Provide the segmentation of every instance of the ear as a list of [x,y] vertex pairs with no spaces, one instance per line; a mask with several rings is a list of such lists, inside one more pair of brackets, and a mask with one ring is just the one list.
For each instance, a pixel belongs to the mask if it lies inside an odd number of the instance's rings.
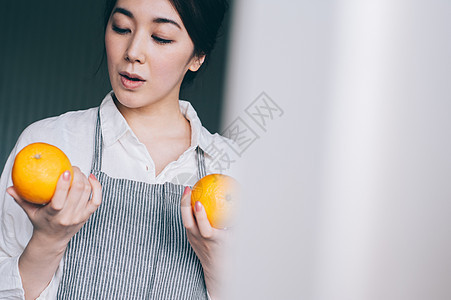
[[199,69],[202,65],[205,60],[206,55],[200,55],[202,56],[197,56],[193,57],[191,62],[189,68],[190,71],[195,72],[199,70]]

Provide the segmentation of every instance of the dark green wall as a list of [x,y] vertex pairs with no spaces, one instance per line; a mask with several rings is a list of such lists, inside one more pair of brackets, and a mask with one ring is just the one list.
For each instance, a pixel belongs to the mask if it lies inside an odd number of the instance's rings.
[[[103,0],[91,0],[63,1],[59,0],[27,1],[17,0],[13,1],[3,1],[1,5],[0,33],[0,169],[1,169],[22,130],[32,122],[50,116],[54,116],[70,110],[84,109],[98,105],[110,88],[105,62],[96,73],[103,53]],[[228,20],[227,16],[222,37],[219,40],[208,67],[198,77],[193,84],[182,91],[181,98],[189,100],[195,107],[205,127],[214,132],[218,131],[222,99]]]

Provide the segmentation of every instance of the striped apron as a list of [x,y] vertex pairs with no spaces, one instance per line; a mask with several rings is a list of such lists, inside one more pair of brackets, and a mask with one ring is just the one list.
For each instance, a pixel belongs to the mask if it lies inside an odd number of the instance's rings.
[[[111,178],[101,171],[102,157],[102,139],[100,115],[97,116],[92,172],[102,185],[103,200],[100,206],[68,244],[64,259],[63,275],[58,290],[57,299],[207,299],[206,288],[201,264],[188,241],[181,217],[180,202],[185,186],[167,182],[163,184],[150,184],[124,179]],[[206,175],[203,151],[197,147],[198,178]]]

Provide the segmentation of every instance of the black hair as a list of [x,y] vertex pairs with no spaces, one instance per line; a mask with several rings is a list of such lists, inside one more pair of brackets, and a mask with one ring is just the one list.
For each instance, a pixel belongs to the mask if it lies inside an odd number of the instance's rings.
[[[204,66],[207,62],[209,56],[215,45],[219,30],[223,21],[225,12],[228,8],[227,0],[169,0],[172,5],[178,13],[194,45],[194,49],[193,56],[200,56],[205,55]],[[106,0],[104,16],[104,29],[105,31],[113,9],[116,4],[117,0]],[[198,73],[188,70],[183,80],[183,84],[190,83]]]

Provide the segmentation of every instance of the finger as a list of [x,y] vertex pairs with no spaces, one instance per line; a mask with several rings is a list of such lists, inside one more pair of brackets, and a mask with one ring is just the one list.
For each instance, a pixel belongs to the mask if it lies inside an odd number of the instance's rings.
[[84,186],[81,193],[80,198],[76,200],[73,204],[75,209],[80,212],[84,212],[88,203],[90,200],[92,189],[91,185],[88,179],[83,176],[83,182]]
[[191,190],[189,186],[185,187],[184,192],[181,199],[181,206],[184,207],[191,207]]
[[100,205],[102,201],[102,188],[100,183],[93,174],[90,174],[89,178],[88,179],[91,186],[92,192],[91,200],[87,202],[86,208],[87,206],[87,212],[88,212],[90,216]]
[[89,184],[87,180],[85,175],[82,173],[78,167],[73,167],[74,172],[73,176],[74,176],[72,183],[69,190],[67,194],[66,204],[65,206],[70,209],[74,211],[78,210],[77,209],[80,205],[80,201],[82,201],[82,197],[85,192],[88,187],[89,189]]
[[66,203],[66,199],[68,194],[71,182],[71,176],[73,176],[69,170],[66,170],[60,177],[57,183],[56,189],[51,201],[47,206],[50,211],[54,213],[61,211],[64,207]]
[[91,185],[87,177],[80,171],[78,180],[79,184],[77,184],[77,188],[79,189],[79,192],[74,194],[74,197],[70,199],[70,203],[74,210],[82,213],[86,210],[86,206],[90,199],[90,198],[92,191]]
[[28,202],[22,199],[17,192],[13,186],[7,188],[7,192],[18,204],[24,211],[30,219],[30,221],[38,209],[39,210],[42,206],[43,205],[39,205]]
[[193,234],[198,232],[196,222],[194,218],[192,209],[191,204],[191,189],[188,187],[186,187],[181,199],[181,212],[182,220],[184,227],[188,230]]
[[214,232],[213,228],[208,220],[206,212],[201,202],[197,201],[196,202],[194,206],[194,213],[199,231],[202,236],[203,237],[207,239],[212,238]]

